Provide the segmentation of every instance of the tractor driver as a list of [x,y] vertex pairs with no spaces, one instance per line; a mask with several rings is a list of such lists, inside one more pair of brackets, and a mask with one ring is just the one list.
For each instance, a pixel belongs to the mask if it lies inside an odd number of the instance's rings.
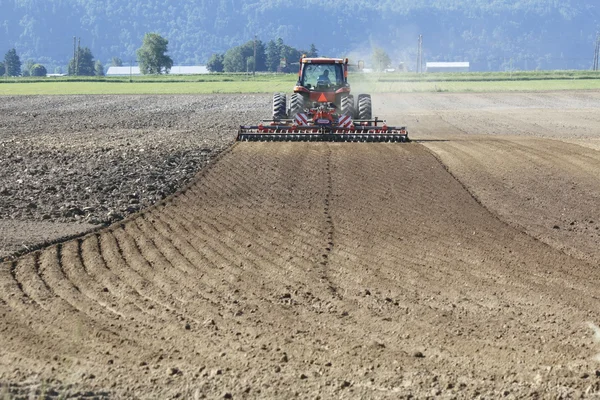
[[317,82],[323,84],[330,85],[331,83],[331,82],[328,75],[329,75],[329,70],[327,69],[325,69],[322,74],[318,77]]

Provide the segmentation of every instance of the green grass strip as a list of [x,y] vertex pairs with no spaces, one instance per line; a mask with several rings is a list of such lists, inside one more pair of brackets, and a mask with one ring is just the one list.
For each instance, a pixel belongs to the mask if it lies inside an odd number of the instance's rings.
[[[89,78],[83,77],[9,78],[0,77],[0,95],[62,95],[173,94],[251,93],[268,93],[279,92],[290,93],[297,79],[296,74],[258,74],[254,77],[243,74],[209,74],[205,75],[184,76],[176,75]],[[349,78],[354,92],[373,93],[451,92],[500,92],[523,91],[592,90],[600,89],[600,74],[592,71],[535,71],[514,73],[469,73],[417,74],[412,73],[351,74]]]

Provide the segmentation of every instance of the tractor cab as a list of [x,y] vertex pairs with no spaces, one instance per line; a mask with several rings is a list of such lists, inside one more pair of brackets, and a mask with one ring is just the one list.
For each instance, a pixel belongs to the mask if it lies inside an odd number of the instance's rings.
[[329,91],[336,90],[347,84],[346,80],[344,76],[344,72],[342,64],[307,63],[303,65],[299,81],[300,85],[311,91]]
[[334,58],[311,58],[301,57],[299,65],[298,81],[294,89],[294,93],[302,94],[303,100],[303,104],[310,107],[315,103],[332,103],[338,108],[342,108],[342,99],[350,95],[350,86],[347,80],[347,75],[348,59]]

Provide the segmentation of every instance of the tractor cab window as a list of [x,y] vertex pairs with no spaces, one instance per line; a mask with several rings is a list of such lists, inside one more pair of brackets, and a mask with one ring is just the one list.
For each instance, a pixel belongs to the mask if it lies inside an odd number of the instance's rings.
[[343,84],[343,69],[341,64],[318,64],[304,64],[303,73],[303,79],[302,84],[309,89],[314,90],[322,90],[340,88]]

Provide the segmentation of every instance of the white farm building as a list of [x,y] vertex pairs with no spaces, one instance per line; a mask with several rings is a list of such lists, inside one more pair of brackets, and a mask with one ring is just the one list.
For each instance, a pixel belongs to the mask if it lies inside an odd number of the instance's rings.
[[443,72],[469,72],[470,68],[470,62],[426,62],[426,72],[430,73]]
[[[168,74],[175,75],[189,75],[204,74],[208,74],[209,72],[206,66],[173,66]],[[136,76],[141,75],[140,68],[137,66],[124,66],[118,67],[112,66],[108,68],[106,76],[130,76],[128,75]]]

